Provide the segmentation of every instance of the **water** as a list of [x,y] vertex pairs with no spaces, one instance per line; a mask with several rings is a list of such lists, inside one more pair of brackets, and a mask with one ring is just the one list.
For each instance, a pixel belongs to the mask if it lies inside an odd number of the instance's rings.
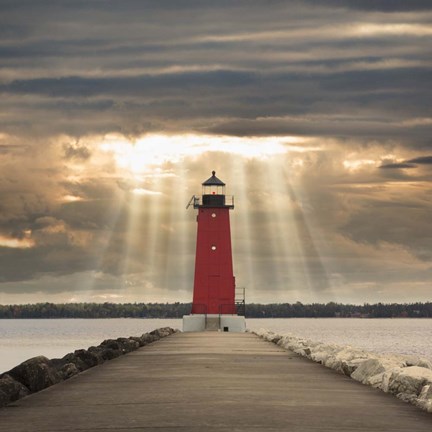
[[[60,357],[77,349],[97,345],[105,339],[140,335],[160,327],[168,326],[181,329],[181,319],[44,319],[0,320],[0,372],[8,370],[25,360],[38,355],[44,355],[49,358]],[[322,342],[349,345],[371,351],[382,353],[414,354],[432,359],[432,319],[324,319],[295,318],[291,319],[247,319],[247,328],[252,329],[266,328],[277,333],[289,332],[298,336]]]
[[350,345],[354,347],[377,353],[410,354],[426,357],[432,360],[432,319],[357,319],[353,318],[347,319],[321,318],[297,318],[285,319],[247,319],[247,327],[251,329],[264,328],[280,334],[286,332],[305,338],[326,343],[332,343],[340,345]]

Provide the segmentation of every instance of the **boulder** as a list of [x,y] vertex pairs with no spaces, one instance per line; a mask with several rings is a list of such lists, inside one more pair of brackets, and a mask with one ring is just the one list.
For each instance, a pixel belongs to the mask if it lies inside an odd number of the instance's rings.
[[0,379],[0,407],[4,406],[29,394],[30,393],[29,389],[22,384],[14,379],[8,374],[3,374]]
[[423,409],[427,411],[432,413],[432,384],[429,384],[424,386],[416,402],[418,402],[416,404]]
[[92,346],[88,348],[88,350],[89,352],[97,357],[98,364],[100,364],[104,363],[106,359],[103,354],[104,354],[105,349],[103,347],[97,346]]
[[320,351],[312,352],[310,358],[314,361],[323,364],[325,364],[331,355],[331,353],[325,350],[318,350]]
[[71,377],[79,373],[80,372],[74,363],[66,363],[60,368],[59,373],[63,380],[69,379]]
[[368,359],[369,354],[363,351],[353,348],[349,346],[343,347],[337,347],[333,345],[328,345],[330,354],[324,363],[326,366],[331,368],[348,376],[351,376],[354,372],[364,361]]
[[81,350],[75,350],[73,354],[82,361],[90,368],[95,366],[104,361],[100,361],[98,355],[93,352],[83,349],[79,349]]
[[124,353],[128,353],[133,351],[139,348],[139,343],[129,338],[117,338],[117,341],[122,348],[122,350]]
[[22,363],[11,370],[8,373],[11,377],[25,386],[32,392],[37,392],[58,382],[61,381],[61,377],[54,366],[51,364],[49,359],[43,356],[39,356],[30,359]]
[[62,358],[63,364],[73,363],[79,371],[83,371],[95,366],[101,362],[96,354],[87,350],[81,349],[68,354]]
[[404,363],[396,360],[392,358],[384,358],[376,357],[374,358],[370,358],[361,362],[356,369],[351,375],[352,378],[364,384],[372,385],[375,387],[382,387],[381,382],[382,384],[385,377],[384,374],[404,366]]
[[139,345],[139,347],[145,346],[146,344],[146,343],[142,337],[136,336],[138,337],[132,337],[128,338],[138,343]]
[[121,354],[123,349],[121,344],[116,340],[110,339],[106,339],[108,340],[105,340],[98,346],[117,351],[119,351]]
[[119,350],[115,350],[107,348],[108,349],[102,349],[100,353],[101,357],[106,361],[107,360],[111,360],[120,356],[124,353],[123,352]]
[[416,356],[408,355],[404,355],[406,356],[402,356],[406,364],[406,366],[417,366],[425,368],[430,369],[432,370],[432,362],[425,358]]
[[387,392],[397,395],[400,399],[409,400],[419,397],[424,387],[432,384],[432,371],[426,368],[415,366],[410,366],[393,371],[390,376],[388,381],[388,385],[386,389]]
[[148,333],[146,333],[141,336],[141,339],[144,345],[146,345],[155,341],[158,340],[158,336]]
[[152,332],[150,333],[154,333],[153,332],[162,338],[162,337],[166,337],[176,332],[177,331],[169,327],[164,327],[155,330]]
[[156,341],[160,339],[161,338],[157,331],[155,330],[149,333],[149,334],[153,339],[153,341]]

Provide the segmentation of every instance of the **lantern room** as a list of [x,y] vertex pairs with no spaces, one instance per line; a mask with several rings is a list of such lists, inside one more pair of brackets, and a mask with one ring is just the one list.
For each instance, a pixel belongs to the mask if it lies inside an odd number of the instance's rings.
[[204,208],[202,207],[211,208],[223,208],[234,209],[234,196],[227,196],[225,193],[225,183],[216,177],[216,172],[212,170],[212,176],[204,182],[202,184],[202,196],[198,197],[194,195],[189,203],[187,208],[192,204],[195,209]]

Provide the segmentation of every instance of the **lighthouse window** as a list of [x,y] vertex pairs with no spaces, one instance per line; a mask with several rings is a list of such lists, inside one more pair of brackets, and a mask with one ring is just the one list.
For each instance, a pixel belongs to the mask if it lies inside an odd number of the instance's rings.
[[212,245],[211,248],[214,252],[216,250],[216,246],[214,245]]
[[214,218],[216,217],[216,213],[212,213],[211,217],[212,215],[212,218]]

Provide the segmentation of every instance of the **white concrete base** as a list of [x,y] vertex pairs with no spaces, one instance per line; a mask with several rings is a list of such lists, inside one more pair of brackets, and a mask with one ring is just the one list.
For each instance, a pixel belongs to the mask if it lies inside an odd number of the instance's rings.
[[183,316],[183,332],[201,332],[205,330],[205,315],[200,315],[197,314],[193,315],[187,315]]
[[245,316],[228,315],[221,315],[221,331],[238,332],[245,332],[246,330]]
[[[195,314],[191,315],[183,316],[183,332],[194,332],[211,331],[244,332],[246,329],[245,316],[229,315],[220,315],[220,329],[219,326],[219,315],[207,315],[207,320],[205,314]],[[214,323],[218,323],[215,328]],[[206,320],[207,322],[207,329],[206,326]]]

